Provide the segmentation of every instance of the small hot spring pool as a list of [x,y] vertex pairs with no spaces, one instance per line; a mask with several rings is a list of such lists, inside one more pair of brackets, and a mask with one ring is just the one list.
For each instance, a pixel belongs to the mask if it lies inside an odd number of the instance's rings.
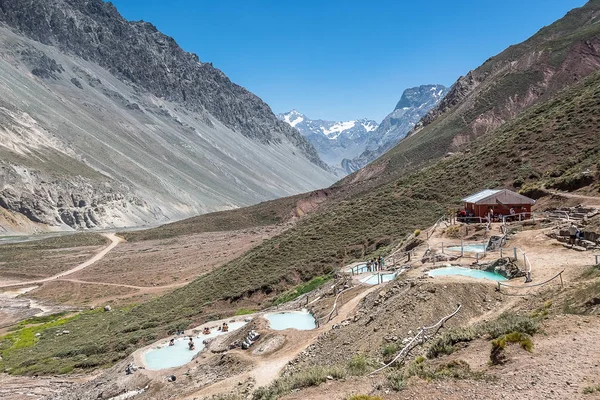
[[316,322],[314,316],[306,310],[300,311],[282,312],[265,314],[264,316],[269,322],[270,328],[274,330],[296,329],[299,330],[311,330],[316,328]]
[[428,276],[448,276],[457,275],[471,277],[481,279],[486,279],[496,281],[504,281],[508,279],[503,276],[496,273],[467,268],[457,267],[452,266],[450,267],[444,267],[435,269],[428,272]]
[[[463,252],[483,253],[486,251],[487,245],[488,244],[469,244],[463,246]],[[446,248],[448,249],[446,250],[460,252],[461,250],[461,246],[451,246]]]
[[373,285],[380,283],[388,282],[395,279],[398,273],[394,272],[392,273],[384,273],[380,274],[380,277],[376,274],[371,275],[362,279],[361,278],[361,283],[363,283]]
[[[203,340],[216,337],[224,334],[224,332],[212,329],[210,334],[206,335],[193,336],[195,346],[195,350],[189,350],[188,347],[189,336],[174,339],[176,344],[169,346],[167,341],[158,348],[148,350],[144,355],[144,359],[147,369],[152,370],[158,370],[176,367],[184,365],[191,361],[195,355],[201,351],[205,346]],[[248,323],[241,321],[228,323],[230,332],[235,331]]]

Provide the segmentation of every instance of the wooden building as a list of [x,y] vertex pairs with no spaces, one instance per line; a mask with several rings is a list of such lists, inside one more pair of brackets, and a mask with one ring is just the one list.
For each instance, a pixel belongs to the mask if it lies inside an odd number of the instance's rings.
[[495,190],[487,189],[462,199],[464,203],[464,208],[469,216],[485,218],[491,213],[495,216],[509,216],[512,208],[516,216],[521,214],[521,218],[529,218],[531,214],[531,206],[535,204],[535,200],[506,189]]

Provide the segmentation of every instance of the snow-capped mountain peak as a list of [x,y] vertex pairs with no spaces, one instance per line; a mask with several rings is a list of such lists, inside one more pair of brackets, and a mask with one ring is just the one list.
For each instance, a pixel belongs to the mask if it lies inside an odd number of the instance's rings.
[[284,115],[283,121],[294,127],[305,120],[305,116],[294,109],[289,112],[285,114],[281,114],[279,115]]
[[378,126],[377,122],[367,119],[344,121],[312,120],[296,110],[292,110],[286,113],[279,114],[278,118],[299,130],[301,134],[307,138],[317,150],[323,160],[335,168],[341,168],[341,162],[344,158],[355,157],[359,155],[365,150],[369,135],[376,130]]

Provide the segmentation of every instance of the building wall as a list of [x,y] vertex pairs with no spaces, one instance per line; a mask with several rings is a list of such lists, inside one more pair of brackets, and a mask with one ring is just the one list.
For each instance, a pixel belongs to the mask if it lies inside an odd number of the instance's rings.
[[530,219],[531,205],[527,204],[505,204],[501,205],[497,204],[493,205],[480,205],[472,203],[465,203],[465,209],[469,212],[473,213],[475,217],[479,217],[486,218],[488,214],[491,207],[493,207],[494,215],[502,214],[504,216],[509,215],[510,211],[510,207],[515,209],[515,214],[523,213],[524,212],[528,213],[526,217]]

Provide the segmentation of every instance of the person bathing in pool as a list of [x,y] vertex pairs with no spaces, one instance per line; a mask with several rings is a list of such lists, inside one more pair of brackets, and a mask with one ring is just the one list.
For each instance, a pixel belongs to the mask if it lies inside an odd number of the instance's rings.
[[193,339],[191,336],[189,339],[188,346],[189,350],[193,350],[195,349],[195,345],[193,341]]
[[175,342],[174,344],[174,338],[171,338],[169,342],[169,346],[174,346]]

